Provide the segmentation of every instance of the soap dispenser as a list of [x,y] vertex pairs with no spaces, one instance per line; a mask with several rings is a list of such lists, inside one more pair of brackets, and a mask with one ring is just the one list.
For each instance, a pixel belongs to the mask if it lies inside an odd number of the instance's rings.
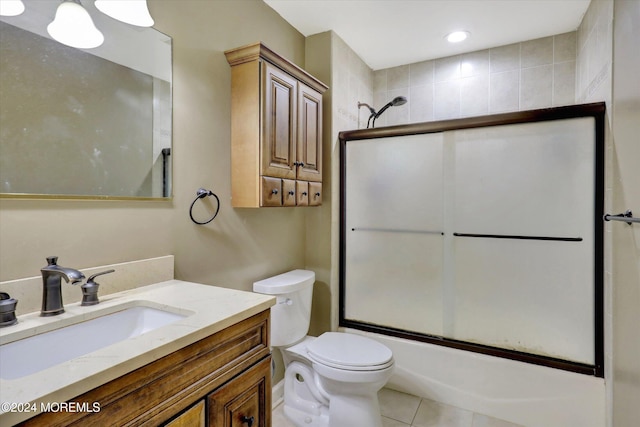
[[86,283],[81,286],[83,296],[81,304],[83,306],[88,306],[95,305],[99,303],[98,294],[99,283],[94,281],[95,277],[106,274],[114,272],[116,270],[112,269],[110,270],[104,271],[93,275],[89,277]]
[[15,313],[16,307],[18,301],[12,298],[8,294],[4,292],[0,292],[0,327],[10,326],[17,323],[17,319]]

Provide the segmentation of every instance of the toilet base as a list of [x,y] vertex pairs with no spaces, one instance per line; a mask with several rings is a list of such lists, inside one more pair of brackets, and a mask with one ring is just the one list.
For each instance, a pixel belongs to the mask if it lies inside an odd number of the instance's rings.
[[286,417],[297,427],[330,427],[328,414],[314,415],[309,415],[308,413],[301,411],[297,409],[284,404],[283,406]]
[[384,384],[375,384],[372,388],[362,389],[362,384],[343,383],[321,378],[308,366],[299,362],[292,362],[287,367],[285,374],[284,407],[284,414],[298,427],[382,427],[382,423],[377,396],[377,392]]
[[350,396],[346,398],[335,399],[331,402],[328,415],[325,411],[318,415],[313,415],[290,406],[285,403],[283,407],[286,417],[297,427],[356,427],[360,426],[373,427],[382,427],[382,422],[379,412],[379,408],[377,404],[377,399],[372,402],[370,398],[366,398],[363,396]]

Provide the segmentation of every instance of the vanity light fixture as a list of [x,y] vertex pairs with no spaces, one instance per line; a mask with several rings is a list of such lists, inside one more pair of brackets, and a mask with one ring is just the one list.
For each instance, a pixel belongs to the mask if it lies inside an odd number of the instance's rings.
[[98,47],[104,42],[104,36],[95,26],[88,12],[81,4],[79,0],[65,0],[58,6],[54,20],[47,27],[47,31],[52,38],[61,43],[72,47],[86,49]]
[[455,31],[450,33],[445,37],[449,43],[457,43],[463,41],[468,38],[468,36],[471,34],[467,31]]
[[0,0],[0,16],[17,16],[23,13],[25,9],[24,3],[20,0]]
[[153,27],[154,21],[149,12],[146,0],[96,0],[95,3],[96,8],[105,14],[115,19],[128,24],[143,27]]

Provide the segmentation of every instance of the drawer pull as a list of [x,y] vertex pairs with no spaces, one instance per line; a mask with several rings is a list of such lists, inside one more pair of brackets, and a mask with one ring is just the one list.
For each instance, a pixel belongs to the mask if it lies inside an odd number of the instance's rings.
[[241,418],[241,422],[244,423],[246,423],[248,427],[252,427],[255,420],[253,416],[249,417],[243,416]]
[[270,192],[273,194],[278,194],[278,189],[274,189]]
[[315,195],[317,197],[319,197],[321,195],[320,192],[316,192]]
[[304,192],[303,190],[302,195],[306,197],[308,193],[305,191]]

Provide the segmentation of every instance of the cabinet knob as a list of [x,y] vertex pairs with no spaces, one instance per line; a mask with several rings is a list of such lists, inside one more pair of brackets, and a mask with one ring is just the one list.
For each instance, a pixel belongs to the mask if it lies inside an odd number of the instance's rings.
[[302,195],[306,197],[308,194],[305,190],[304,192],[303,190]]
[[293,164],[296,166],[304,167],[305,163],[304,165],[304,162],[301,162],[295,161]]
[[291,190],[287,193],[290,195],[294,195],[296,193],[292,190]]
[[241,418],[241,422],[244,423],[245,423],[249,426],[247,427],[252,427],[255,420],[253,416],[249,417],[243,416]]
[[320,192],[316,192],[315,195],[316,197],[320,197],[321,193]]
[[271,193],[274,194],[278,194],[278,189],[273,189]]

